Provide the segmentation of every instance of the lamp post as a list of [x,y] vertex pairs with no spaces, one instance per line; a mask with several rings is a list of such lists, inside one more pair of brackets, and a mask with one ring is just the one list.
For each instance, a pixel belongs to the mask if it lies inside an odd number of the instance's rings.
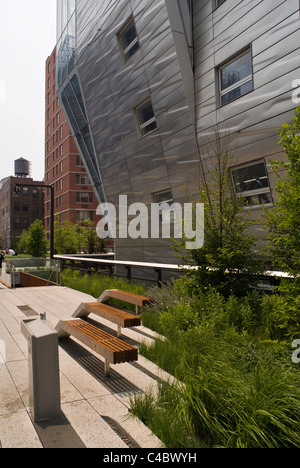
[[[50,258],[53,259],[54,257],[54,185],[48,185],[28,184],[23,184],[27,187],[42,188],[49,188],[51,191],[51,205],[50,224]],[[18,196],[20,193],[21,186],[20,184],[16,184],[14,190],[14,195]]]

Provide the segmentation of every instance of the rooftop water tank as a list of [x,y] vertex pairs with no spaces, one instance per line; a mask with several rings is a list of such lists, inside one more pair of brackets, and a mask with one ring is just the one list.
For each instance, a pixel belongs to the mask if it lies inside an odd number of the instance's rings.
[[18,177],[25,178],[29,176],[30,172],[30,162],[24,159],[25,158],[21,158],[15,161],[15,176]]

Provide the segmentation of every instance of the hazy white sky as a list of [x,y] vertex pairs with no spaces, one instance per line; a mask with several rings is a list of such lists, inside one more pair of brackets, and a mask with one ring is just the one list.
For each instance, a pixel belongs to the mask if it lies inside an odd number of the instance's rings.
[[0,180],[7,176],[14,175],[14,160],[23,157],[32,162],[32,173],[35,180],[42,180],[44,176],[44,142],[45,108],[45,61],[54,49],[56,42],[56,0],[0,0],[0,163]]

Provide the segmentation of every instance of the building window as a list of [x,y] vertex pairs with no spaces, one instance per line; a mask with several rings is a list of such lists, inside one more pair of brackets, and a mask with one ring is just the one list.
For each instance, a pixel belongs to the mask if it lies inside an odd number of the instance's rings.
[[81,222],[89,220],[87,219],[93,220],[93,212],[89,211],[76,211],[76,222]]
[[219,7],[221,4],[225,2],[225,0],[215,0],[215,8]]
[[131,18],[121,30],[118,35],[119,41],[123,55],[126,61],[139,49],[139,42],[135,25],[133,18]]
[[155,195],[155,201],[158,205],[159,203],[160,213],[160,221],[163,223],[169,223],[174,221],[174,211],[170,210],[170,206],[174,203],[173,197],[171,191],[167,191]]
[[16,229],[20,229],[21,227],[21,219],[18,217],[17,216],[14,220],[14,228]]
[[232,170],[232,174],[236,195],[242,202],[245,207],[252,207],[270,204],[272,203],[272,197],[266,167],[264,161],[260,161],[249,165],[240,167]]
[[76,174],[76,185],[89,185],[89,179],[87,175],[83,174]]
[[136,113],[141,133],[144,136],[153,131],[156,130],[157,126],[155,117],[151,100],[148,100],[136,109]]
[[26,218],[23,218],[22,221],[22,225],[23,229],[28,229],[29,225],[29,220],[26,216]]
[[247,50],[230,60],[219,68],[220,104],[223,106],[231,102],[252,91],[253,91],[253,81],[252,58],[251,50],[247,48]]
[[23,185],[22,190],[23,195],[26,195],[26,197],[29,193],[29,188],[25,186],[24,187]]
[[79,203],[92,203],[93,201],[93,194],[90,192],[77,192],[76,195],[76,202]]
[[76,166],[81,167],[85,166],[84,165],[81,159],[80,155],[76,155]]

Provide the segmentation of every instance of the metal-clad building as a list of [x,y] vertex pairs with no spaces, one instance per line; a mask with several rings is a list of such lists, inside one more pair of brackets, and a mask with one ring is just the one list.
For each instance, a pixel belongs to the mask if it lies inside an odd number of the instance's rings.
[[[274,198],[274,181],[269,160],[282,157],[277,132],[281,125],[292,121],[295,104],[292,99],[293,86],[300,77],[300,63],[299,59],[300,35],[299,0],[159,0],[58,0],[57,84],[59,96],[100,202],[106,201],[119,207],[119,195],[128,195],[128,204],[139,203],[184,202],[188,200],[187,193],[197,195],[199,188],[199,165],[204,174],[208,173],[213,155],[210,150],[217,133],[230,137],[230,148],[234,150],[234,163],[232,167],[232,179],[235,195],[246,200],[245,209],[250,210],[253,218],[262,216],[261,205],[272,206]],[[116,259],[176,263],[168,238],[118,239],[116,241]],[[265,236],[261,223],[253,227],[259,239]]]

